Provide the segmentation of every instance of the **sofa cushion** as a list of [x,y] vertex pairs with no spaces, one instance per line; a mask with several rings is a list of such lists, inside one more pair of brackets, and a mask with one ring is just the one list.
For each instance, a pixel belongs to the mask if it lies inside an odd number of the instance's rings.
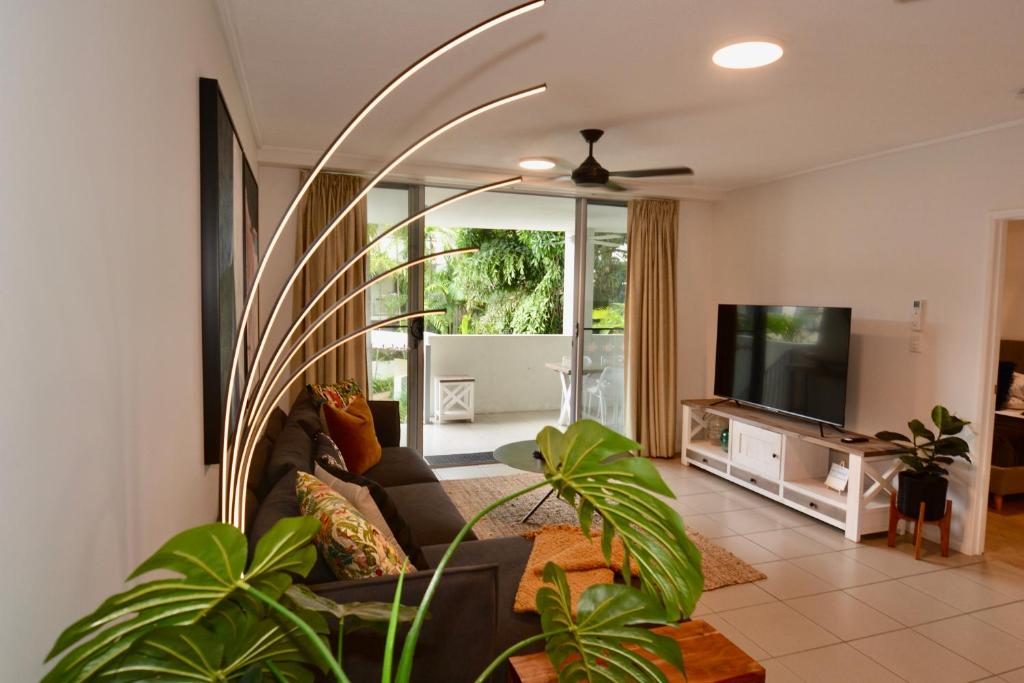
[[992,458],[992,465],[1000,467],[1014,467],[1021,464],[1021,459],[1011,440],[1005,435],[996,432],[993,439]]
[[434,483],[438,481],[432,470],[421,455],[414,450],[403,447],[382,448],[382,456],[380,462],[365,472],[364,476],[377,482],[384,487],[388,487],[419,483]]
[[264,483],[257,489],[268,491],[274,487],[284,474],[293,469],[308,473],[312,471],[313,442],[302,426],[293,420],[289,420],[273,444],[266,468],[266,477]]
[[282,430],[287,420],[287,415],[280,407],[275,407],[268,418],[267,425],[264,432],[264,437],[274,441]]
[[401,446],[401,426],[400,405],[398,401],[370,400],[368,405],[372,414],[377,437],[383,448]]
[[[541,632],[540,615],[515,613],[513,607],[516,593],[532,549],[532,541],[519,536],[462,542],[456,551],[448,567],[483,565],[498,565],[498,584],[497,607],[498,620],[497,647],[503,649],[526,638]],[[447,544],[424,547],[424,554],[430,567],[436,567],[447,548]],[[544,647],[542,642],[524,652],[538,651]]]
[[[427,565],[420,548],[413,536],[411,529],[386,491],[379,483],[362,476],[353,474],[345,469],[339,454],[332,454],[329,449],[321,449],[315,460],[315,464],[322,468],[329,474],[343,481],[367,488],[395,538],[414,566],[420,569],[426,569]],[[320,435],[329,440],[327,435]]]
[[[408,522],[414,540],[421,547],[429,545],[449,543],[464,526],[465,521],[440,484],[435,482],[410,484],[386,488],[387,492],[401,515]],[[466,539],[476,539],[475,535],[470,531]]]
[[361,475],[380,461],[382,450],[374,429],[373,418],[365,399],[361,395],[357,395],[345,406],[337,406],[329,402],[322,406],[322,414],[329,434],[344,458],[347,470]]
[[320,554],[325,560],[339,579],[351,579],[400,574],[404,563],[396,547],[383,532],[361,515],[355,505],[328,485],[308,473],[297,472],[297,491],[299,508],[303,514],[319,520],[321,527],[314,539]]

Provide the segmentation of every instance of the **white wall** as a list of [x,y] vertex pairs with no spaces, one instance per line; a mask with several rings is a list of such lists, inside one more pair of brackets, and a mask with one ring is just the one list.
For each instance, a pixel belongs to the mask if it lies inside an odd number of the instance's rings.
[[0,12],[0,226],[0,295],[5,323],[0,331],[0,357],[5,359],[0,402],[0,545],[4,550],[0,599],[0,656],[5,681],[37,680],[44,656],[60,630],[120,588],[129,571],[178,530],[216,518],[218,471],[203,465],[201,386],[198,77],[217,77],[252,160],[255,148],[214,3],[203,0],[50,1],[4,3]]
[[467,375],[475,378],[475,413],[497,413],[548,410],[559,410],[562,390],[557,372],[545,367],[545,363],[560,363],[563,356],[571,356],[571,337],[559,335],[434,335],[427,335],[428,353],[428,390],[433,392],[432,377],[448,375]]
[[1009,221],[1007,228],[1007,234],[1004,255],[1004,273],[1001,300],[1002,311],[1001,334],[1002,339],[1024,340],[1024,221]]
[[[708,325],[714,325],[714,318],[708,318],[711,280],[711,260],[713,217],[713,203],[683,199],[680,203],[677,242],[677,271],[676,275],[677,317],[677,399],[682,400],[706,397],[711,388],[706,384],[707,368],[707,345]],[[677,448],[681,448],[681,428],[677,433]],[[681,426],[681,407],[677,406],[677,420]]]
[[[707,371],[713,372],[713,310],[718,303],[794,304],[852,306],[853,332],[847,416],[849,428],[864,432],[898,428],[913,416],[926,419],[933,404],[941,403],[984,430],[990,421],[981,414],[986,373],[983,325],[989,261],[994,242],[988,212],[1024,206],[1024,126],[1016,126],[815,172],[729,194],[713,211],[712,274],[708,305]],[[951,489],[955,507],[953,545],[959,545],[975,472],[958,466]],[[908,351],[911,304],[914,299],[926,299],[923,354]]]
[[[300,186],[300,171],[296,169],[261,165],[259,169],[260,189],[259,203],[261,256],[265,254],[277,225]],[[294,214],[283,230],[273,255],[266,268],[260,290],[259,308],[261,321],[268,320],[278,295],[293,270],[295,259],[297,221]],[[289,292],[285,298],[272,332],[268,337],[268,346],[265,352],[263,367],[267,365],[271,355],[292,321],[293,305],[293,293]],[[287,411],[291,404],[287,396],[282,401],[282,408]]]

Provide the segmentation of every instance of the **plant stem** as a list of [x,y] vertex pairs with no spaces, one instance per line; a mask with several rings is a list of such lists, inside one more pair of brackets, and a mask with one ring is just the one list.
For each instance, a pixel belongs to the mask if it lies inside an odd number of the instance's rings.
[[399,610],[401,606],[400,602],[403,584],[408,565],[407,561],[402,567],[397,582],[391,610],[386,638],[381,680],[382,683],[391,683],[393,664],[395,640],[399,622]]
[[265,663],[267,667],[273,676],[275,680],[279,683],[287,683],[287,682],[282,673],[275,664],[271,660],[267,660]]
[[272,609],[297,626],[307,637],[317,651],[328,665],[337,680],[341,683],[351,683],[341,668],[339,663],[335,661],[327,647],[316,632],[303,620],[278,602],[242,580],[239,585],[243,590],[266,604]]
[[496,657],[480,675],[475,679],[475,683],[483,683],[492,672],[505,660],[518,650],[535,642],[546,639],[553,636],[568,632],[570,629],[559,629],[559,630],[537,634],[512,645]]
[[339,667],[342,667],[343,647],[344,621],[344,616],[339,617],[338,628],[337,650],[336,657]]
[[412,662],[417,640],[427,613],[427,609],[433,597],[444,571],[458,546],[473,526],[484,516],[493,510],[518,497],[543,486],[550,485],[550,481],[546,479],[538,483],[508,495],[483,508],[466,523],[450,544],[438,564],[423,596],[416,614],[404,643],[397,673],[396,683],[408,683],[411,675]]

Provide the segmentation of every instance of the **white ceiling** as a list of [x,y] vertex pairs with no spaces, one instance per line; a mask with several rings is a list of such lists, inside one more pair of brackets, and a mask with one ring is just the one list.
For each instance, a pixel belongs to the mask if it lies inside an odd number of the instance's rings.
[[[549,0],[548,6],[492,30],[428,66],[386,101],[346,144],[334,165],[355,170],[370,170],[437,125],[484,101],[544,81],[548,92],[482,115],[427,146],[399,171],[411,176],[442,177],[514,175],[519,157],[544,154],[577,163],[586,155],[577,129],[598,126],[607,131],[595,154],[609,170],[690,164],[698,174],[692,179],[632,181],[629,186],[652,195],[705,196],[872,154],[1024,120],[1024,98],[1014,96],[1024,85],[1024,0]],[[515,5],[518,0],[220,0],[229,38],[233,43],[265,162],[309,163],[359,107],[396,73],[438,44],[491,15]],[[760,70],[728,71],[711,65],[710,54],[724,43],[749,37],[770,37],[781,41],[787,52],[780,62]]]

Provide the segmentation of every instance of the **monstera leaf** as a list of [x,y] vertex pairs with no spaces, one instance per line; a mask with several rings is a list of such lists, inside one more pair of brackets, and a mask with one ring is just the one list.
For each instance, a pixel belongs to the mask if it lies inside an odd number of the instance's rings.
[[[297,584],[289,587],[285,592],[286,597],[298,607],[308,610],[328,614],[338,618],[346,633],[365,628],[369,628],[386,632],[393,608],[392,603],[382,602],[364,602],[338,603],[317,594],[304,585]],[[397,622],[402,623],[411,622],[417,613],[417,607],[399,605],[397,613]]]
[[575,507],[584,533],[589,533],[592,516],[596,512],[603,519],[601,545],[606,559],[610,561],[613,537],[620,538],[626,553],[625,576],[634,567],[644,591],[660,600],[670,621],[676,621],[691,613],[703,589],[700,552],[685,533],[679,514],[658,496],[675,497],[649,460],[624,454],[640,448],[639,444],[593,421],[583,420],[573,424],[564,433],[547,426],[537,437],[545,463],[545,476],[561,497]]
[[546,651],[562,683],[595,683],[628,681],[666,683],[667,677],[655,664],[636,650],[642,649],[684,671],[682,656],[676,640],[633,625],[638,624],[667,624],[664,607],[655,598],[634,588],[618,584],[595,585],[585,590],[580,597],[574,620],[570,590],[564,570],[549,561],[544,571],[545,586],[538,591],[536,601],[544,632],[548,637]]
[[[261,618],[231,603],[227,603],[216,616],[199,624],[156,629],[140,639],[126,656],[104,670],[103,679],[123,683],[142,680],[211,681],[246,680],[271,680],[272,675],[266,663],[273,662],[286,681],[313,681],[313,673],[305,664],[316,659],[304,633],[294,624],[274,615],[268,618]],[[299,613],[318,635],[328,633],[326,621],[317,614]]]
[[249,571],[244,571],[247,553],[247,540],[237,528],[224,524],[210,524],[184,531],[171,539],[131,574],[130,579],[155,570],[172,571],[181,577],[146,582],[107,599],[97,610],[68,627],[60,636],[48,656],[48,660],[78,644],[64,655],[44,679],[44,683],[75,683],[93,679],[131,650],[135,642],[157,629],[191,626],[207,615],[213,615],[229,601],[253,613],[262,613],[264,608],[244,590],[251,587],[276,600],[291,583],[293,575],[306,575],[315,562],[316,553],[310,542],[320,523],[312,518],[291,518],[279,521],[258,543]]

